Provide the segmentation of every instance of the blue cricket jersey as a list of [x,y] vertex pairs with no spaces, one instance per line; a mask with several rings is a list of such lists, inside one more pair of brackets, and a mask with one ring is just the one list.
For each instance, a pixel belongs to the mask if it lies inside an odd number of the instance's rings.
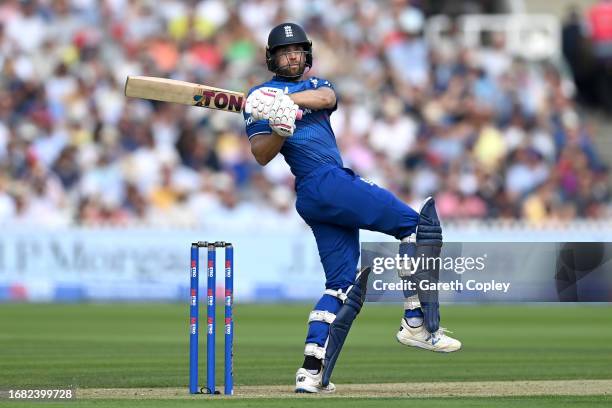
[[[287,138],[280,152],[284,157],[292,172],[298,179],[305,176],[325,164],[332,164],[342,168],[342,161],[330,122],[330,116],[336,107],[329,109],[318,110],[304,109],[302,119],[296,121],[296,129],[293,135]],[[333,88],[332,84],[325,79],[313,77],[300,81],[289,81],[274,76],[271,80],[254,87],[249,91],[249,95],[255,90],[262,87],[271,87],[281,89],[288,94],[324,87]],[[266,120],[255,121],[245,111],[244,116],[247,134],[250,139],[257,134],[273,133]]]

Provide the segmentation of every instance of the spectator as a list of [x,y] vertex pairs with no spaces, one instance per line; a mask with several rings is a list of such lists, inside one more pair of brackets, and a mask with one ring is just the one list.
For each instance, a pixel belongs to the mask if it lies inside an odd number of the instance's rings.
[[[231,9],[226,2],[165,0],[154,5],[148,1],[2,1],[0,10],[0,220],[51,225],[87,224],[225,225],[229,222],[274,226],[301,225],[293,210],[293,180],[280,157],[262,169],[252,162],[240,115],[123,98],[123,82],[127,74],[154,75],[205,83],[228,89],[245,89],[269,74],[260,66],[269,27],[287,18],[301,21],[313,36],[314,58],[313,74],[332,79],[341,101],[331,120],[346,164],[365,177],[389,188],[414,207],[426,195],[435,194],[443,219],[523,219],[540,222],[578,217],[609,218],[609,174],[573,101],[572,84],[553,65],[516,59],[505,52],[506,39],[500,33],[492,36],[489,46],[476,48],[432,48],[423,35],[426,22],[423,10],[412,1],[372,2],[315,2],[310,8],[296,1],[246,0]],[[602,0],[589,12],[592,37],[601,58],[605,58],[612,37],[604,21],[612,2]],[[565,52],[576,55],[571,46]]]
[[599,0],[596,4],[591,7],[588,12],[588,21],[590,26],[591,36],[593,43],[595,54],[598,59],[607,60],[612,58],[612,1],[608,0]]

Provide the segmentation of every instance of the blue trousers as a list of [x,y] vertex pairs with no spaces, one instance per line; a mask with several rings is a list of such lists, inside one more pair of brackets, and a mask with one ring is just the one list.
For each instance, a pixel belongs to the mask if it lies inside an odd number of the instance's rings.
[[344,289],[354,283],[360,253],[359,230],[364,229],[380,232],[401,239],[415,232],[419,216],[417,212],[402,202],[390,192],[356,175],[352,170],[331,165],[323,165],[318,169],[297,181],[297,195],[296,208],[299,214],[311,228],[315,237],[321,261],[325,272],[327,289]]

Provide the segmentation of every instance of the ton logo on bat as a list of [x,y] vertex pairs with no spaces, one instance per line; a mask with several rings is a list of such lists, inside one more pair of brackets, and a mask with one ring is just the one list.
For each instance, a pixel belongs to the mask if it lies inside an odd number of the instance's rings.
[[238,96],[222,92],[218,92],[210,90],[201,90],[201,95],[194,95],[194,100],[196,101],[195,106],[220,109],[224,110],[225,109],[232,111],[239,112],[242,110],[243,102],[243,97]]

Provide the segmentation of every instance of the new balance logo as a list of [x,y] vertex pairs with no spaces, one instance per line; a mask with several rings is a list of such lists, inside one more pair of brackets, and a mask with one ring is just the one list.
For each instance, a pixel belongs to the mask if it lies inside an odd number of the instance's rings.
[[304,376],[299,376],[297,379],[298,382],[302,382],[306,380],[306,377]]
[[286,37],[293,37],[292,27],[290,26],[284,26],[285,36]]
[[429,335],[426,341],[431,341],[431,344],[434,345],[436,345],[438,341],[439,342],[440,339],[441,338],[430,335]]

